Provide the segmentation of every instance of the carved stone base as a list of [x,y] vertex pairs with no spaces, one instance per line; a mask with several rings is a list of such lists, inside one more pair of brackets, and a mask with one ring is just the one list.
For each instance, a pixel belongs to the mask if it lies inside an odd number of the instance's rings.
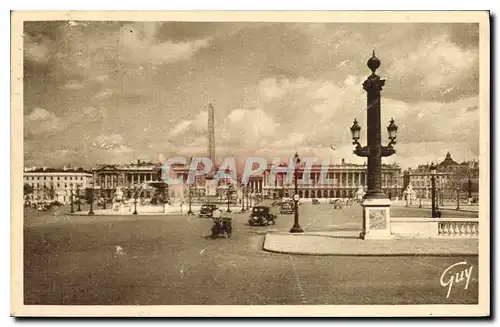
[[390,230],[390,209],[391,201],[388,199],[379,198],[371,199],[369,198],[364,200],[362,204],[363,208],[363,231],[360,236],[363,239],[392,239],[393,237]]

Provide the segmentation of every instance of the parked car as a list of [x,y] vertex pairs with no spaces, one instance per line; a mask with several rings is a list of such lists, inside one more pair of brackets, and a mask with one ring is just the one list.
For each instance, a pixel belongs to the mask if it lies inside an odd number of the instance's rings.
[[277,217],[277,216],[271,213],[270,212],[270,207],[266,206],[259,205],[252,208],[252,212],[248,221],[248,223],[252,226],[257,225],[261,226],[265,226],[271,224],[275,224]]
[[203,204],[201,207],[199,214],[200,219],[201,218],[205,217],[206,218],[211,218],[213,217],[213,213],[217,208],[218,207],[214,204]]
[[283,214],[293,214],[294,212],[294,203],[292,202],[283,202],[282,204],[281,202],[280,213]]

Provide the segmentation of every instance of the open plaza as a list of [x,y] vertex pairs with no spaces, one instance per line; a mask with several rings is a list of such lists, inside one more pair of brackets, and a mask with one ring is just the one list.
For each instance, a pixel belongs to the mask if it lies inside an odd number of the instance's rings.
[[[30,209],[25,211],[24,246],[24,292],[26,304],[116,305],[207,304],[435,304],[457,303],[468,304],[478,303],[478,260],[477,239],[420,239],[405,241],[404,249],[394,245],[402,240],[382,241],[401,252],[383,253],[375,246],[363,254],[358,251],[364,240],[354,239],[362,231],[362,208],[358,203],[337,210],[327,203],[316,205],[305,203],[300,206],[300,223],[306,234],[319,233],[319,236],[291,235],[287,232],[293,224],[293,215],[280,215],[277,207],[270,207],[278,216],[275,226],[248,226],[249,211],[242,213],[235,209],[229,216],[233,218],[233,233],[231,238],[210,239],[211,219],[185,214],[161,215],[110,215],[106,216],[68,215],[69,205],[53,211],[40,213]],[[355,247],[337,244],[337,252],[332,247],[327,255],[299,255],[269,252],[263,249],[266,236],[288,234],[288,237],[317,237],[316,248],[307,247],[303,249],[321,254],[329,243],[328,239],[323,240],[322,232],[332,233],[332,241],[357,242]],[[442,286],[440,280],[443,273],[450,265],[464,261],[474,269],[467,290],[464,282],[456,283],[447,298],[448,286]],[[428,217],[430,208],[391,206],[391,215],[402,217]],[[443,217],[477,217],[477,212],[467,211],[443,210]]]

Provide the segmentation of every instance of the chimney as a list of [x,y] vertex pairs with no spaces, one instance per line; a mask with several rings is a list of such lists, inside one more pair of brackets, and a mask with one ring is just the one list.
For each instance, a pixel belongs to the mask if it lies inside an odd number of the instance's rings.
[[140,159],[137,160],[137,165],[140,165]]

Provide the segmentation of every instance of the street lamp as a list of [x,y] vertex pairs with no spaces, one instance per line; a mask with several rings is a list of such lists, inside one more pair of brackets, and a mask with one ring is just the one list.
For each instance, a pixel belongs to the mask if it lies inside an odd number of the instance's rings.
[[290,231],[290,233],[302,233],[303,231],[299,224],[299,215],[298,210],[299,212],[298,203],[300,197],[298,193],[298,184],[297,180],[298,176],[297,172],[299,163],[300,163],[300,159],[298,153],[296,153],[294,157],[295,166],[294,167],[294,193],[293,197],[294,203],[294,224]]
[[78,199],[77,206],[77,211],[81,211],[81,206],[80,191],[80,187],[81,186],[77,185],[76,194],[77,192],[77,201]]
[[460,189],[461,188],[457,187],[457,206],[456,210],[459,210],[460,208],[459,202],[460,200]]
[[468,176],[468,200],[471,201],[472,199],[472,187],[471,174],[469,170],[467,174]]
[[432,218],[437,218],[436,197],[436,183],[435,178],[437,166],[433,163],[432,162],[430,166],[431,176],[431,191],[432,205],[431,214]]
[[392,146],[396,144],[396,140],[398,127],[392,117],[387,127],[390,143],[386,146],[382,146],[381,141],[380,92],[386,81],[375,74],[375,70],[380,66],[380,62],[373,52],[372,56],[368,61],[368,66],[372,71],[372,75],[364,82],[363,87],[368,94],[367,127],[367,146],[363,147],[359,142],[361,128],[355,118],[351,129],[353,143],[356,147],[353,153],[359,156],[368,158],[367,173],[367,183],[368,189],[365,198],[385,198],[387,197],[382,190],[381,158],[390,156],[396,153]]
[[70,213],[74,213],[75,212],[74,210],[73,195],[73,190],[71,187],[70,194],[70,203],[71,207],[70,208]]
[[241,199],[242,205],[241,212],[245,212],[246,211],[244,206],[245,194],[245,187],[246,186],[242,185],[242,195]]
[[247,209],[249,210],[252,205],[251,202],[251,192],[252,190],[247,187],[247,193],[246,191],[247,201]]
[[134,210],[133,215],[137,215],[138,214],[137,209],[137,196],[139,195],[135,194],[134,195]]
[[187,213],[188,214],[193,214],[192,209],[192,185],[188,185],[188,194],[189,198],[188,196],[189,204],[189,209]]
[[94,215],[93,207],[94,193],[94,186],[92,183],[92,186],[90,190],[90,196],[89,198],[90,202],[90,206],[89,210],[88,215]]
[[227,189],[227,208],[226,212],[229,213],[231,213],[230,206],[230,196],[232,192],[232,186],[230,183]]
[[[393,147],[396,143],[398,128],[392,117],[387,127],[390,143],[386,146],[382,146],[381,127],[381,93],[382,89],[385,85],[385,80],[380,78],[375,72],[379,67],[381,63],[373,51],[371,58],[367,61],[367,65],[372,73],[363,83],[363,88],[367,93],[367,145],[363,146],[359,143],[361,128],[356,119],[350,129],[355,147],[354,154],[360,157],[367,157],[367,191],[364,198],[363,205],[363,230],[360,236],[363,239],[367,239],[367,233],[369,237],[390,237],[389,221],[390,213],[390,201],[382,189],[382,157],[388,157],[396,153]],[[374,212],[383,213],[375,216]],[[377,223],[371,223],[372,220],[377,221]],[[383,220],[383,223],[378,221]]]

